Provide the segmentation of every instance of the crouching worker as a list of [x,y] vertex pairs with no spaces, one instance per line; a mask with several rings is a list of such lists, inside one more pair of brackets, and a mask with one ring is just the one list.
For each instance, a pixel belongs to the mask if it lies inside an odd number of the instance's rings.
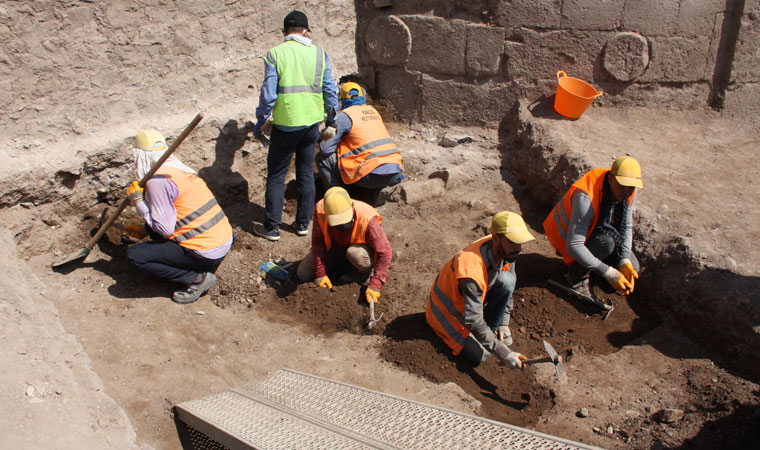
[[573,184],[545,219],[543,225],[548,240],[561,255],[569,269],[565,276],[568,286],[581,295],[590,297],[589,276],[592,271],[601,276],[615,289],[625,295],[631,294],[640,269],[638,260],[631,250],[632,242],[632,218],[638,191],[642,186],[641,169],[637,160],[627,155],[615,160],[610,169],[593,169]]
[[341,112],[335,116],[336,133],[331,139],[321,141],[320,148],[315,160],[318,170],[326,188],[338,186],[343,187],[355,194],[359,192],[354,187],[364,189],[370,192],[370,202],[374,207],[384,204],[390,191],[386,188],[399,184],[404,178],[401,154],[394,141],[389,134],[378,111],[367,104],[361,88],[356,82],[348,82],[342,85],[340,92]]
[[443,266],[431,288],[426,313],[427,322],[452,350],[454,355],[461,355],[477,365],[484,361],[493,353],[500,359],[501,363],[514,368],[521,367],[525,356],[509,349],[513,341],[508,327],[513,305],[512,295],[516,286],[515,261],[522,249],[522,244],[534,239],[520,215],[502,210],[493,216],[490,229],[491,234],[476,241],[456,254]]
[[[143,191],[137,181],[132,182],[127,192],[130,203],[143,218],[152,240],[129,247],[127,254],[129,261],[139,269],[153,276],[170,280],[185,286],[173,293],[172,300],[177,303],[192,303],[209,290],[216,280],[214,273],[228,252],[233,241],[232,230],[227,218],[206,184],[194,171],[172,154],[146,183]],[[164,137],[154,129],[137,133],[134,151],[137,178],[141,179],[161,157],[167,149]]]
[[352,200],[347,192],[342,187],[333,187],[326,192],[323,199],[316,204],[314,214],[311,251],[300,263],[297,270],[298,279],[303,282],[314,281],[319,287],[332,288],[332,282],[327,272],[335,276],[342,276],[341,280],[370,280],[365,294],[367,302],[378,302],[380,295],[380,291],[386,281],[388,272],[392,259],[392,251],[386,235],[381,227],[382,219],[373,207],[360,201]]

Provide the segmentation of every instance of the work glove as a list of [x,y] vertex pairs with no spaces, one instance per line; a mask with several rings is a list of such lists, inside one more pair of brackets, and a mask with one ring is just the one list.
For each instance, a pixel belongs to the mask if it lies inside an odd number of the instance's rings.
[[637,272],[632,265],[631,261],[627,258],[621,260],[621,263],[618,269],[629,282],[631,285],[631,294],[634,288],[635,280],[637,280],[639,276]]
[[522,362],[528,358],[526,356],[521,354],[517,352],[511,351],[505,359],[501,360],[500,363],[511,368],[522,368]]
[[133,181],[129,186],[126,192],[128,199],[130,203],[133,207],[137,206],[143,199],[143,188],[140,187],[138,181]]
[[614,268],[610,266],[603,275],[604,279],[616,290],[625,295],[630,294],[633,290],[633,284],[629,282],[626,278],[621,272]]
[[512,345],[513,341],[509,327],[505,325],[500,325],[495,332],[498,339],[506,345],[508,346]]
[[325,276],[315,279],[315,284],[319,287],[331,289],[333,288],[331,281],[328,276]]
[[335,136],[336,132],[336,128],[332,126],[327,126],[321,130],[320,135],[320,140],[325,141],[331,139]]
[[366,299],[368,303],[378,303],[379,301],[380,295],[380,291],[370,287],[368,287],[365,292]]
[[139,223],[133,223],[125,226],[124,229],[126,233],[133,237],[137,239],[141,239],[147,236],[147,232],[144,225]]

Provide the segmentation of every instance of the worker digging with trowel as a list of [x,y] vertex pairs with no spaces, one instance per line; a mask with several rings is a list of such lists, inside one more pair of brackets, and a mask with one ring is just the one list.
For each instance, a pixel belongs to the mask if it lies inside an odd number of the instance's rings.
[[342,281],[358,281],[367,286],[365,296],[368,303],[375,303],[379,301],[381,288],[385,284],[392,259],[392,249],[381,226],[382,218],[372,206],[357,200],[352,200],[346,190],[340,187],[334,187],[327,190],[323,198],[315,205],[312,233],[312,245],[311,250],[298,265],[297,276],[301,282],[313,281],[319,287],[330,289],[334,286],[328,273]]
[[513,212],[503,211],[493,215],[490,228],[491,234],[474,242],[456,254],[443,266],[431,288],[426,313],[426,321],[453,351],[454,355],[461,355],[478,365],[494,353],[504,365],[520,369],[525,356],[508,348],[514,342],[508,327],[513,305],[512,295],[516,284],[515,261],[522,249],[521,245],[534,239],[528,230],[522,217]]
[[579,295],[593,300],[589,286],[589,275],[593,272],[603,277],[614,289],[625,295],[631,294],[640,269],[638,260],[632,251],[632,218],[638,191],[642,186],[641,169],[637,160],[627,155],[616,159],[610,169],[593,169],[573,184],[549,214],[543,224],[548,240],[563,258],[569,269],[565,276],[566,285]]
[[[146,183],[143,191],[137,180],[132,182],[127,191],[129,202],[145,221],[146,229],[152,240],[128,248],[127,255],[130,262],[145,273],[179,283],[184,287],[173,293],[172,300],[177,303],[185,304],[194,302],[211,288],[216,279],[214,273],[228,252],[233,241],[232,229],[225,214],[204,181],[195,172],[172,154]],[[136,135],[133,151],[137,179],[141,179],[168,149],[163,135],[155,130],[144,130]]]

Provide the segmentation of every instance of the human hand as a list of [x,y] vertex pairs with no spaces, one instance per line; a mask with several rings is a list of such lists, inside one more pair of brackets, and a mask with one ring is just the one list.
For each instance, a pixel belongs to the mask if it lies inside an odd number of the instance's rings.
[[629,282],[631,285],[631,292],[632,294],[635,282],[639,277],[637,272],[632,265],[631,261],[628,259],[623,259],[618,269]]
[[259,116],[255,125],[254,126],[253,131],[253,135],[256,137],[261,137],[263,136],[263,132],[262,128],[263,128],[267,121],[267,118],[263,116]]
[[139,181],[133,181],[128,187],[126,192],[128,199],[130,203],[133,207],[140,203],[143,199],[143,193],[144,189],[139,186]]
[[615,289],[621,293],[627,295],[633,292],[633,284],[629,282],[626,278],[621,272],[614,268],[610,266],[603,275],[604,279]]
[[368,303],[378,303],[379,301],[380,295],[380,291],[370,287],[368,287],[365,292],[365,296]]
[[505,325],[500,325],[496,331],[496,335],[499,340],[508,346],[512,345],[513,341],[509,327]]
[[137,239],[141,239],[147,236],[147,232],[143,223],[131,223],[124,227],[125,232],[131,236]]
[[327,126],[321,130],[320,135],[320,140],[325,141],[331,139],[335,136],[336,132],[336,131],[335,127],[331,126]]
[[328,276],[324,276],[318,278],[314,280],[315,284],[319,287],[330,289],[334,288]]

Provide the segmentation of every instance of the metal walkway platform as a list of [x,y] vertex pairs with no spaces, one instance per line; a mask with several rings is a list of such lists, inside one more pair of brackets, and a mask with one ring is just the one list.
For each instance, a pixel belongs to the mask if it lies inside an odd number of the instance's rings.
[[175,406],[175,420],[184,450],[249,449],[271,450],[314,449],[469,449],[589,449],[593,447],[510,425],[446,409],[428,405],[282,368],[254,387],[231,389],[204,399],[185,402]]

